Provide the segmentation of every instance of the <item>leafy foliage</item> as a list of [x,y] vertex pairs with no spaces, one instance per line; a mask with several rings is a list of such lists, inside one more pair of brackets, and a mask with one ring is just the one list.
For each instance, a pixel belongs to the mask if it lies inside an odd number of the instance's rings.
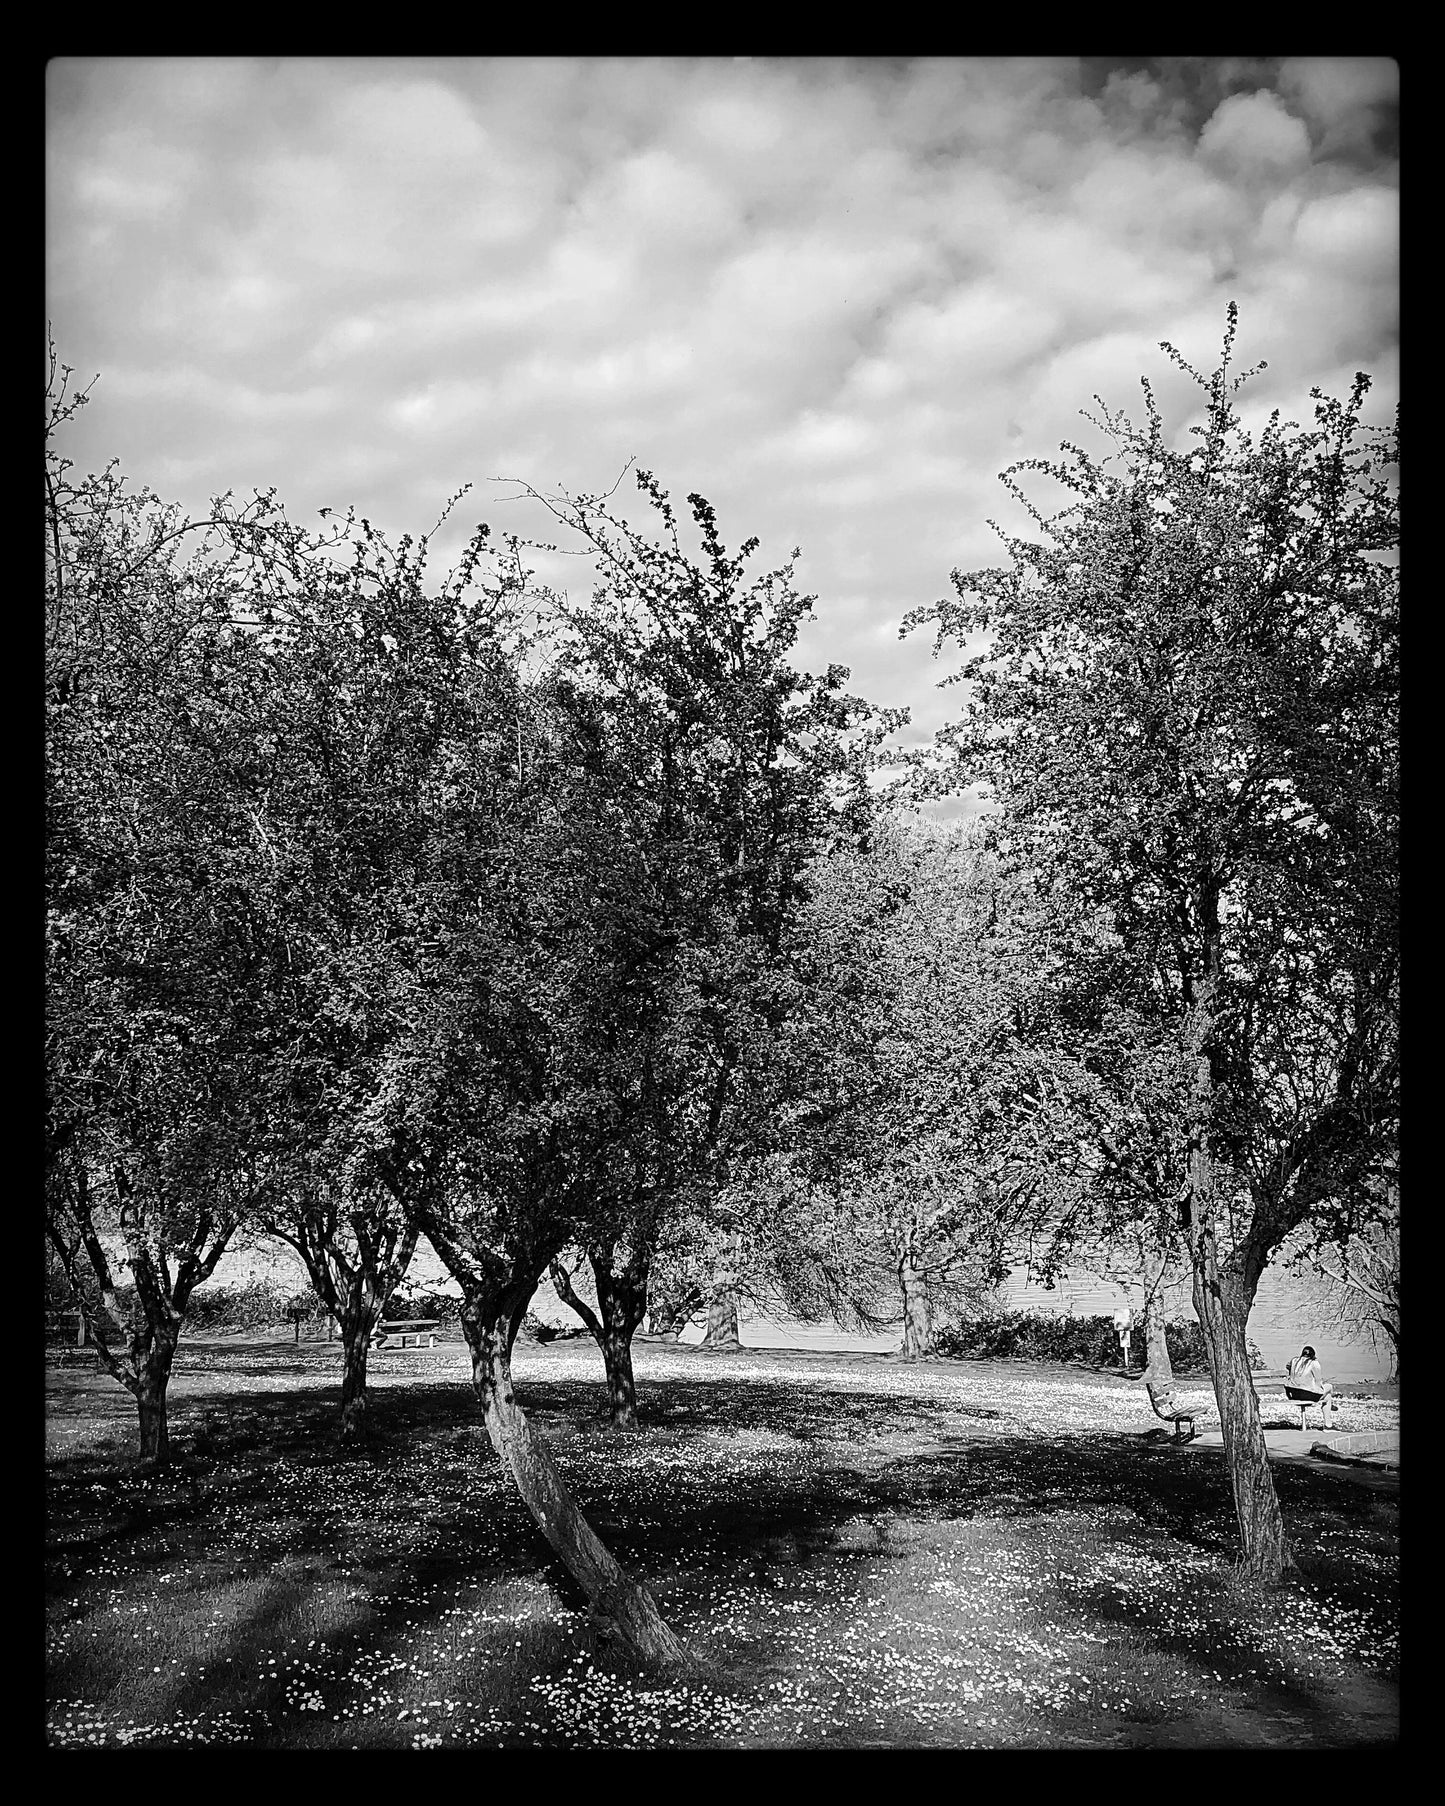
[[274,1329],[300,1322],[314,1324],[325,1321],[327,1309],[312,1291],[301,1291],[271,1279],[253,1278],[243,1283],[226,1285],[210,1284],[197,1289],[187,1307],[187,1327],[197,1331]]
[[[1156,1225],[1172,1209],[1187,1240],[1251,1573],[1274,1578],[1288,1558],[1247,1369],[1243,1329],[1262,1269],[1306,1222],[1345,1231],[1372,1211],[1398,1123],[1398,429],[1364,425],[1365,375],[1342,402],[1317,393],[1313,430],[1272,416],[1257,437],[1245,429],[1232,402],[1245,377],[1230,374],[1238,313],[1231,304],[1219,366],[1206,378],[1166,344],[1165,353],[1205,391],[1204,417],[1181,448],[1169,442],[1147,381],[1142,427],[1100,401],[1091,421],[1113,445],[1105,460],[1067,444],[1059,461],[1025,460],[1002,478],[1029,514],[1038,537],[1004,534],[1008,566],[954,576],[955,596],[909,618],[972,648],[957,676],[968,685],[966,710],[920,767],[924,789],[983,781],[997,805],[993,839],[1007,865],[1112,927],[1118,958],[1094,962],[1113,996],[1160,1051],[1175,1050],[1176,1081],[1148,1087],[1166,1108],[1150,1131],[1125,1153],[1106,1128],[1097,1136],[1100,1201]],[[1019,486],[1023,471],[1063,488],[1071,501],[1048,515]],[[1117,1121],[1127,1058],[1099,1076]]]
[[1006,1271],[1019,1241],[1066,1210],[1078,1157],[1069,1094],[1081,1077],[1055,1031],[1048,981],[1056,936],[1025,890],[1009,883],[995,859],[964,836],[910,838],[901,823],[880,815],[864,849],[839,848],[815,866],[807,918],[806,1004],[779,1054],[792,1071],[801,1217],[815,1225],[819,1267],[851,1274],[852,1311],[877,1318],[884,1295],[901,1300],[907,1351],[926,1349],[933,1313],[989,1288]]
[[[1123,1367],[1122,1351],[1113,1318],[1101,1315],[1087,1317],[1002,1309],[971,1314],[941,1328],[935,1337],[934,1352],[948,1359],[1009,1359],[1059,1363],[1077,1362],[1096,1367]],[[1163,1326],[1172,1366],[1178,1372],[1208,1374],[1206,1348],[1197,1319],[1181,1317],[1168,1320]],[[1250,1342],[1251,1365],[1257,1369],[1264,1366],[1263,1354]]]

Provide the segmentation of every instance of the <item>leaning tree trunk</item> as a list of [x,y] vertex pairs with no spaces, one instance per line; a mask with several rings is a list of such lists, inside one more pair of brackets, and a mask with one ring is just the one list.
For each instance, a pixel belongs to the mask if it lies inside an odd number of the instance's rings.
[[1391,1367],[1390,1376],[1392,1380],[1398,1382],[1400,1365],[1400,1332],[1396,1325],[1383,1317],[1376,1317],[1375,1321],[1383,1328],[1389,1338],[1391,1347]]
[[471,1353],[473,1376],[490,1439],[541,1532],[588,1599],[595,1618],[611,1628],[640,1661],[672,1670],[689,1664],[688,1653],[660,1614],[649,1592],[629,1578],[576,1507],[550,1451],[532,1429],[514,1397],[510,1371],[511,1339],[530,1295],[530,1288],[522,1295],[466,1299],[461,1321]]
[[736,1348],[741,1347],[738,1318],[737,1263],[736,1237],[728,1236],[722,1240],[714,1265],[703,1346],[709,1348]]
[[1272,1583],[1294,1564],[1270,1468],[1246,1341],[1247,1305],[1236,1275],[1220,1269],[1211,1228],[1200,1235],[1194,1257],[1193,1299],[1203,1335],[1221,1421],[1225,1459],[1242,1540],[1241,1570],[1257,1582]]
[[[1209,1006],[1213,983],[1205,985],[1198,1010],[1191,1107],[1189,1186],[1185,1227],[1191,1257],[1193,1302],[1201,1328],[1220,1417],[1225,1461],[1241,1536],[1240,1571],[1255,1582],[1273,1584],[1294,1564],[1271,1471],[1246,1342],[1246,1324],[1251,1301],[1232,1263],[1221,1271],[1215,1231],[1216,1177],[1211,1143],[1213,1083],[1209,1044],[1213,1026]],[[1217,944],[1210,947],[1210,971],[1217,965]]]

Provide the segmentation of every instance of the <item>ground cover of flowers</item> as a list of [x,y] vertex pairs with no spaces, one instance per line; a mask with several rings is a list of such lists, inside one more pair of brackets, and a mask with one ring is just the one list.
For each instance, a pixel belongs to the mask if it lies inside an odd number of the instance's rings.
[[[644,1430],[620,1436],[606,1428],[598,1356],[585,1342],[517,1350],[519,1398],[557,1454],[586,1513],[620,1559],[647,1582],[697,1664],[671,1680],[640,1673],[594,1624],[504,1479],[481,1428],[460,1346],[374,1358],[374,1446],[366,1459],[336,1451],[337,1350],[278,1342],[183,1350],[171,1397],[177,1473],[148,1484],[129,1465],[135,1418],[115,1383],[75,1362],[50,1375],[47,1571],[47,1721],[52,1746],[459,1747],[978,1747],[1387,1745],[1398,1729],[1398,1503],[1394,1490],[1297,1463],[1273,1469],[1301,1568],[1282,1588],[1257,1596],[1233,1578],[1234,1520],[1218,1452],[1158,1446],[1140,1389],[1068,1369],[756,1351],[729,1356],[643,1344],[636,1352]],[[1347,1398],[1340,1428],[1382,1431],[1399,1423],[1394,1399]],[[1210,1424],[1207,1387],[1183,1386]]]

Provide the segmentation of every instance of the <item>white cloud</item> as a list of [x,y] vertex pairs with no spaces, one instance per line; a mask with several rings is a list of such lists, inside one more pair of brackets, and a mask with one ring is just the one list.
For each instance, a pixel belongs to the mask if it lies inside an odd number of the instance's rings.
[[[1240,300],[1242,361],[1272,360],[1250,393],[1306,415],[1309,382],[1346,367],[1379,369],[1381,413],[1394,395],[1396,198],[1387,142],[1391,66],[1302,62],[1206,68],[1165,63],[1087,81],[1076,60],[499,59],[472,61],[73,59],[50,82],[47,302],[66,361],[103,376],[69,453],[85,465],[119,452],[138,478],[165,476],[188,506],[206,489],[276,483],[295,513],[351,502],[390,531],[425,530],[459,482],[477,481],[464,516],[547,537],[553,525],[485,486],[500,471],[549,488],[605,489],[633,454],[676,494],[707,493],[729,542],[761,533],[766,564],[802,543],[804,583],[821,596],[807,656],[852,663],[885,702],[909,701],[932,722],[950,709],[922,641],[888,641],[902,613],[943,593],[950,569],[998,562],[987,516],[1023,526],[995,473],[1088,432],[1077,417],[1095,391],[1138,414],[1140,374],[1153,380],[1174,431],[1198,398],[1155,349],[1167,337],[1204,368],[1217,353],[1227,300]],[[1227,95],[1194,141],[1197,95],[1249,80],[1256,91]],[[578,563],[559,560],[559,581],[586,583]]]
[[906,307],[891,320],[887,337],[889,353],[913,371],[918,381],[934,393],[940,381],[981,382],[992,387],[1026,363],[1040,359],[1059,328],[1062,317],[1048,302],[992,279],[968,284],[936,301]]
[[1199,151],[1205,161],[1246,182],[1278,182],[1306,168],[1310,157],[1309,133],[1301,120],[1293,116],[1274,94],[1263,92],[1232,95],[1223,100],[1200,134]]
[[1281,90],[1311,123],[1321,154],[1349,154],[1368,149],[1375,126],[1382,112],[1399,99],[1399,69],[1393,58],[1358,57],[1354,58],[1291,58],[1282,63],[1279,80]]
[[60,178],[67,178],[80,208],[106,217],[109,221],[156,220],[179,206],[198,175],[183,153],[151,138],[142,128],[111,133],[91,155],[76,162]]
[[358,172],[366,183],[392,178],[421,184],[485,157],[490,149],[488,137],[473,112],[456,88],[440,81],[372,80],[337,89],[323,124],[336,151],[359,158]]
[[1308,259],[1369,272],[1373,276],[1393,278],[1399,245],[1399,198],[1391,191],[1361,188],[1315,200],[1303,207],[1294,226],[1297,249]]

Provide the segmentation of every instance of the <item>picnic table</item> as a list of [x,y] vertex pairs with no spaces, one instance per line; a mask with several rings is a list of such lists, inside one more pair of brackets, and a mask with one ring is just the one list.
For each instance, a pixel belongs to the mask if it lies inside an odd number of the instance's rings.
[[421,1336],[429,1336],[428,1346],[434,1347],[436,1343],[435,1332],[439,1326],[439,1319],[421,1320],[389,1321],[379,1324],[373,1334],[372,1345],[377,1348],[392,1346],[391,1337],[396,1336],[398,1340],[395,1346],[406,1347],[408,1335],[413,1336],[413,1346],[422,1347]]

